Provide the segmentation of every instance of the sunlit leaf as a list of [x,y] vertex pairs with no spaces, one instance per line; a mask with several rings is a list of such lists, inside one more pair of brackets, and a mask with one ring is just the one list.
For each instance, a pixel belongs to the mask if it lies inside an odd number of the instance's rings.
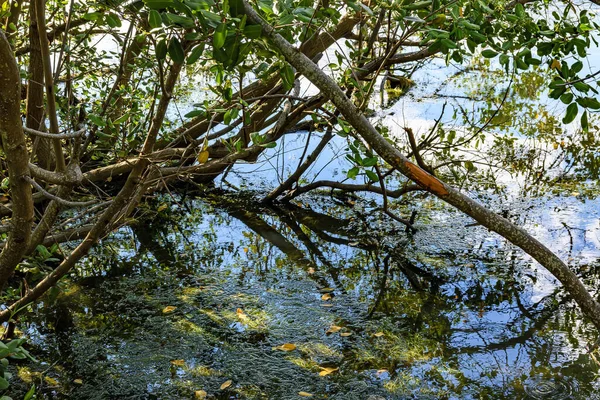
[[80,385],[84,383],[83,382],[82,379],[75,379],[74,378],[73,383]]
[[278,350],[285,351],[287,352],[295,350],[297,348],[295,344],[290,343],[286,343],[282,345],[275,348]]
[[148,16],[148,20],[149,24],[152,29],[159,27],[162,25],[162,20],[159,12],[153,9],[149,12]]
[[161,311],[165,314],[173,312],[177,307],[175,306],[167,306]]
[[330,334],[335,333],[341,330],[342,328],[342,327],[334,325],[332,325],[326,332],[326,334]]
[[312,394],[307,392],[301,391],[297,393],[299,394],[298,395],[302,397],[311,397],[314,395]]
[[248,321],[249,319],[249,318],[240,307],[236,311],[236,313],[239,319],[243,321]]
[[169,362],[173,365],[178,366],[184,366],[185,364],[185,360],[181,359],[177,359],[179,360],[172,360]]
[[331,294],[327,293],[326,293],[321,296],[322,301],[323,300],[326,301],[331,299],[332,298]]
[[220,390],[223,390],[231,386],[233,382],[231,381],[233,380],[228,380],[224,382],[223,382],[220,387]]
[[197,159],[200,164],[203,164],[207,162],[209,158],[209,152],[205,150],[206,151],[201,151],[198,156]]
[[343,332],[339,334],[341,335],[339,336],[346,337],[351,336],[352,334],[352,332]]
[[381,337],[385,335],[384,334],[383,332],[378,332],[373,335],[373,336],[377,337]]
[[318,374],[321,376],[326,376],[338,370],[339,370],[339,368],[327,367],[319,367],[323,370]]
[[215,30],[213,38],[213,48],[218,49],[222,48],[225,43],[226,38],[227,34],[227,27],[224,23],[220,23]]
[[198,400],[206,399],[207,395],[208,395],[206,391],[202,390],[198,390],[194,392],[194,395],[195,399],[200,399]]

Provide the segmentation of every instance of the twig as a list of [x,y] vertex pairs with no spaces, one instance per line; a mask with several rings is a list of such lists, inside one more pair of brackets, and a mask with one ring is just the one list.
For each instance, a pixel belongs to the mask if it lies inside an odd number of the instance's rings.
[[23,178],[32,185],[32,186],[46,197],[64,206],[71,207],[82,207],[92,205],[98,202],[94,200],[86,202],[75,202],[66,200],[52,194],[48,192],[34,180],[28,176],[24,176]]

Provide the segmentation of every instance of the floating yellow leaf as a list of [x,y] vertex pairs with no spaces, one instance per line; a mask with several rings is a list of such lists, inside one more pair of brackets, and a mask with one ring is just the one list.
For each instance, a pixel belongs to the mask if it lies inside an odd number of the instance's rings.
[[243,321],[248,321],[249,319],[249,318],[240,307],[236,311],[236,313],[239,319]]
[[325,301],[330,300],[332,298],[331,294],[327,293],[321,296],[321,299]]
[[321,376],[326,376],[338,370],[340,368],[324,367],[319,367],[323,370],[318,374]]
[[83,384],[83,383],[82,379],[74,379],[73,383],[74,381],[74,383],[79,385]]
[[225,381],[225,382],[221,384],[220,389],[221,390],[223,390],[231,386],[232,384],[232,380],[229,380]]
[[172,360],[169,362],[173,365],[178,366],[183,366],[185,365],[185,361],[183,359],[179,359],[177,360]]
[[168,306],[166,307],[161,311],[165,314],[173,312],[177,307],[173,306]]
[[321,306],[324,307],[333,307],[333,304],[331,303],[322,303]]
[[296,345],[291,343],[286,343],[282,345],[275,348],[278,350],[285,351],[292,351],[296,349]]
[[385,334],[382,332],[378,332],[373,335],[376,337],[381,337]]
[[314,395],[312,394],[307,392],[301,391],[297,394],[300,396],[305,397],[311,397]]
[[323,288],[319,289],[319,292],[324,293],[330,293],[334,291],[335,290],[334,288],[326,287],[327,288]]
[[326,332],[326,334],[330,334],[335,333],[341,330],[342,328],[342,327],[334,325],[332,325]]
[[202,390],[198,390],[194,392],[194,394],[196,399],[206,399],[207,395],[208,395],[206,391]]
[[346,337],[351,336],[352,334],[352,332],[343,332],[339,334],[341,335],[339,336]]
[[209,152],[205,150],[206,151],[201,151],[198,156],[197,159],[200,164],[203,164],[207,162],[209,157]]

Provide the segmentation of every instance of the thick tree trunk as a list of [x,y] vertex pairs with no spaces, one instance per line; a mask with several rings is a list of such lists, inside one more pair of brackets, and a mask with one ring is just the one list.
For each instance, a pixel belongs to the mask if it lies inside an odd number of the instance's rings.
[[0,288],[2,288],[13,273],[16,266],[21,260],[29,242],[33,216],[33,207],[31,187],[24,177],[29,175],[28,154],[21,120],[20,105],[21,96],[19,71],[9,43],[2,30],[0,30],[0,134],[3,150],[6,155],[6,160],[9,176],[9,188],[13,203],[11,223],[12,227],[5,245],[0,256]]
[[249,20],[262,26],[264,34],[294,68],[312,82],[336,107],[358,133],[385,161],[426,190],[473,218],[482,225],[497,233],[525,251],[553,274],[563,285],[579,305],[586,316],[593,322],[596,327],[600,329],[600,305],[593,298],[574,272],[555,254],[525,231],[508,220],[489,210],[474,200],[436,178],[411,162],[380,134],[360,111],[345,95],[338,85],[307,57],[296,49],[257,14],[247,1],[242,0]]

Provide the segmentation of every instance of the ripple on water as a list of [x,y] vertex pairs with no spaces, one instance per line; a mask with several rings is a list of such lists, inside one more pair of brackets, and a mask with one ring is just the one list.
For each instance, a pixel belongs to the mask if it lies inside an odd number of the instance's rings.
[[525,382],[524,389],[526,393],[531,399],[548,400],[562,400],[575,399],[577,394],[577,388],[574,383],[560,377],[554,377],[550,378],[542,375],[538,375],[530,378]]

